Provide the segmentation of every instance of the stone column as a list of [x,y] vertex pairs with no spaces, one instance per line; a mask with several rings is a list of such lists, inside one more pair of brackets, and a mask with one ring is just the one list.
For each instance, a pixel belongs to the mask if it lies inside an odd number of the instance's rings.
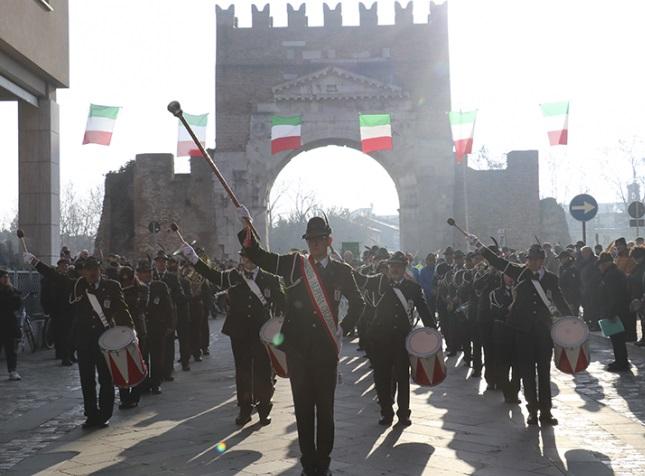
[[49,97],[40,98],[38,108],[19,100],[19,224],[25,233],[29,250],[46,263],[53,264],[60,254],[60,195],[59,154],[59,107],[55,100],[55,93]]

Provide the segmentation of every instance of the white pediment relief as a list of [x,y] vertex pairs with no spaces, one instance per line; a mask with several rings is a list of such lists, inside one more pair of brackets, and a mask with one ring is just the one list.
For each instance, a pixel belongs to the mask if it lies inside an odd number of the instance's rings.
[[280,84],[272,88],[275,101],[304,101],[337,100],[377,98],[405,98],[409,96],[400,87],[383,83],[377,80],[336,67],[328,67],[318,71]]

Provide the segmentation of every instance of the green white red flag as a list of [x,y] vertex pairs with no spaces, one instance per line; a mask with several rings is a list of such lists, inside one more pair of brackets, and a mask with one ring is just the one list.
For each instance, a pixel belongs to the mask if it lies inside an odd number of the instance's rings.
[[568,101],[557,102],[541,104],[540,106],[545,120],[545,125],[549,139],[550,145],[566,145],[568,142],[568,127],[569,105]]
[[86,129],[83,140],[83,144],[90,144],[90,143],[109,146],[110,144],[114,127],[120,108],[118,107],[90,104],[90,109]]
[[471,153],[472,149],[475,123],[477,111],[473,111],[465,112],[460,111],[456,112],[449,112],[449,118],[455,150],[456,159],[457,163],[461,163],[466,155]]
[[392,135],[390,114],[360,114],[359,118],[360,126],[360,132],[362,151],[366,153],[379,150],[392,150]]
[[301,116],[273,116],[272,120],[271,139],[271,151],[273,155],[286,150],[298,149],[301,145],[301,127],[302,123]]
[[[179,125],[177,151],[177,157],[188,156],[200,156],[201,154],[197,146],[186,129],[179,120]],[[205,147],[206,139],[206,130],[208,119],[208,114],[194,115],[184,113],[183,115],[201,144]]]

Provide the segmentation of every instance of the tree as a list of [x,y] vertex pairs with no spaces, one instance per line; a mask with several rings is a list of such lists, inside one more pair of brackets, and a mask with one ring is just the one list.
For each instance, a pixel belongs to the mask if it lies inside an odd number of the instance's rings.
[[605,157],[601,167],[602,172],[604,177],[608,183],[612,184],[615,188],[617,198],[626,205],[635,198],[630,196],[630,190],[642,189],[645,185],[645,140],[641,137],[637,136],[633,136],[629,139],[621,139],[614,147],[607,147],[602,151]]
[[61,241],[73,250],[91,249],[96,237],[102,211],[103,193],[102,187],[98,186],[92,189],[85,195],[77,195],[72,184],[68,184],[61,198],[61,219],[60,223]]

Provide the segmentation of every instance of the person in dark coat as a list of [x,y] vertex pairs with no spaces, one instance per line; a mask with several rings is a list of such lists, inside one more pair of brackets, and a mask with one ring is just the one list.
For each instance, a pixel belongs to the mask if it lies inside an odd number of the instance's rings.
[[50,316],[55,350],[56,358],[60,359],[63,366],[72,366],[72,355],[73,351],[71,343],[71,338],[73,319],[73,307],[69,299],[75,279],[69,275],[69,260],[62,258],[57,261],[56,273],[43,276],[41,283],[41,303],[45,312]]
[[146,359],[149,372],[146,384],[152,394],[161,394],[161,384],[166,373],[166,344],[170,335],[174,335],[174,329],[175,323],[173,315],[174,312],[169,288],[165,282],[153,279],[153,275],[149,261],[140,261],[136,270],[139,281],[148,287],[148,298],[145,311],[146,321]]
[[[627,284],[627,279],[623,272],[618,269],[611,254],[607,252],[602,252],[598,259],[597,265],[601,272],[601,278],[599,292],[599,314],[602,319],[622,320],[629,317],[630,296]],[[626,332],[624,331],[610,336],[614,353],[615,360],[611,363],[607,365],[606,370],[616,372],[629,371],[630,369],[626,344]]]
[[164,381],[174,381],[173,375],[175,356],[175,339],[177,327],[179,308],[184,305],[187,301],[184,291],[177,274],[168,270],[168,261],[171,259],[163,251],[159,251],[154,261],[154,268],[153,279],[164,282],[167,286],[170,293],[172,312],[172,331],[167,336],[164,351]]
[[183,371],[190,371],[190,357],[193,356],[196,362],[202,362],[201,353],[198,347],[194,348],[192,340],[192,317],[191,306],[193,297],[191,283],[185,276],[180,273],[178,262],[175,257],[171,257],[168,261],[168,271],[178,278],[183,294],[183,298],[177,300],[176,304],[177,318],[177,337],[179,344],[179,360]]
[[[514,299],[508,317],[507,324],[516,331],[518,358],[529,414],[527,422],[530,426],[538,423],[538,410],[540,414],[539,421],[544,425],[557,425],[558,421],[552,415],[551,410],[552,406],[550,368],[553,349],[551,334],[552,317],[558,313],[562,315],[571,315],[571,310],[563,297],[559,286],[557,277],[544,269],[545,251],[538,245],[533,245],[528,251],[525,266],[512,263],[498,256],[482,245],[473,234],[470,241],[481,247],[481,253],[490,264],[514,280]],[[544,293],[546,300],[540,296],[540,289]],[[536,387],[536,372],[538,384]]]
[[559,276],[559,282],[564,298],[569,304],[574,316],[578,316],[581,303],[581,286],[580,273],[575,264],[575,257],[569,250],[565,250],[560,253],[558,257],[560,261]]
[[590,247],[582,247],[576,259],[576,266],[579,271],[581,286],[581,301],[583,309],[583,318],[591,330],[599,330],[598,321],[599,317],[598,310],[598,293],[600,281],[600,272],[596,264],[597,258]]
[[328,252],[332,242],[331,229],[325,219],[318,217],[310,218],[304,236],[309,249],[309,255],[298,253],[280,255],[265,251],[257,241],[250,227],[250,216],[245,208],[241,206],[242,218],[248,225],[237,235],[252,261],[265,270],[282,277],[287,287],[286,313],[282,331],[292,392],[295,410],[301,458],[304,474],[324,476],[330,474],[329,468],[334,440],[334,398],[337,380],[341,335],[338,319],[338,306],[343,295],[348,301],[349,307],[345,318],[354,323],[363,311],[364,301],[355,281],[351,267],[330,257]]
[[369,329],[371,344],[374,350],[373,354],[374,380],[381,409],[380,425],[387,426],[392,424],[394,415],[393,406],[394,394],[397,394],[397,410],[398,424],[402,426],[410,426],[410,367],[409,356],[405,346],[406,338],[416,323],[413,322],[414,310],[418,312],[424,326],[436,328],[436,322],[427,304],[420,285],[404,277],[408,261],[404,253],[397,250],[388,261],[388,273],[368,276],[357,276],[358,281],[375,297],[375,314]]
[[[79,370],[86,420],[82,428],[99,428],[107,426],[113,413],[114,389],[112,378],[98,342],[102,334],[110,327],[115,325],[135,327],[119,283],[101,276],[99,261],[92,256],[85,260],[83,267],[83,276],[74,283],[71,301],[74,305],[74,319],[73,342],[78,353]],[[57,272],[51,267],[40,261],[31,253],[24,253],[25,262],[34,266],[44,276],[55,276]],[[98,373],[99,391],[97,402],[96,379]]]
[[[121,284],[125,300],[129,311],[133,319],[138,341],[138,345],[142,356],[147,355],[147,336],[146,313],[146,307],[148,300],[148,287],[140,282],[135,275],[135,271],[129,266],[123,266],[119,268],[117,276]],[[140,400],[140,396],[145,386],[145,381],[132,388],[123,388],[119,389],[120,401],[119,409],[128,409],[137,407]]]
[[272,369],[268,354],[260,337],[260,329],[271,317],[284,313],[285,296],[279,277],[262,270],[249,258],[246,250],[240,251],[241,269],[234,269],[223,272],[213,269],[200,259],[189,244],[183,243],[181,250],[183,255],[195,266],[195,270],[222,289],[228,289],[230,307],[221,333],[230,337],[235,363],[237,399],[240,410],[235,422],[241,426],[250,421],[253,407],[256,402],[260,423],[265,426],[271,423],[270,412],[273,406],[271,401],[274,391]]
[[635,344],[640,347],[645,346],[645,248],[638,246],[632,249],[630,255],[636,264],[632,271],[628,277],[628,284],[631,300],[630,307],[630,311],[633,315],[632,320],[641,322],[641,339]]
[[9,380],[15,381],[22,380],[17,371],[17,364],[16,341],[21,338],[22,334],[16,314],[22,306],[20,292],[13,287],[8,272],[0,268],[0,352],[4,347],[7,367],[9,375]]

